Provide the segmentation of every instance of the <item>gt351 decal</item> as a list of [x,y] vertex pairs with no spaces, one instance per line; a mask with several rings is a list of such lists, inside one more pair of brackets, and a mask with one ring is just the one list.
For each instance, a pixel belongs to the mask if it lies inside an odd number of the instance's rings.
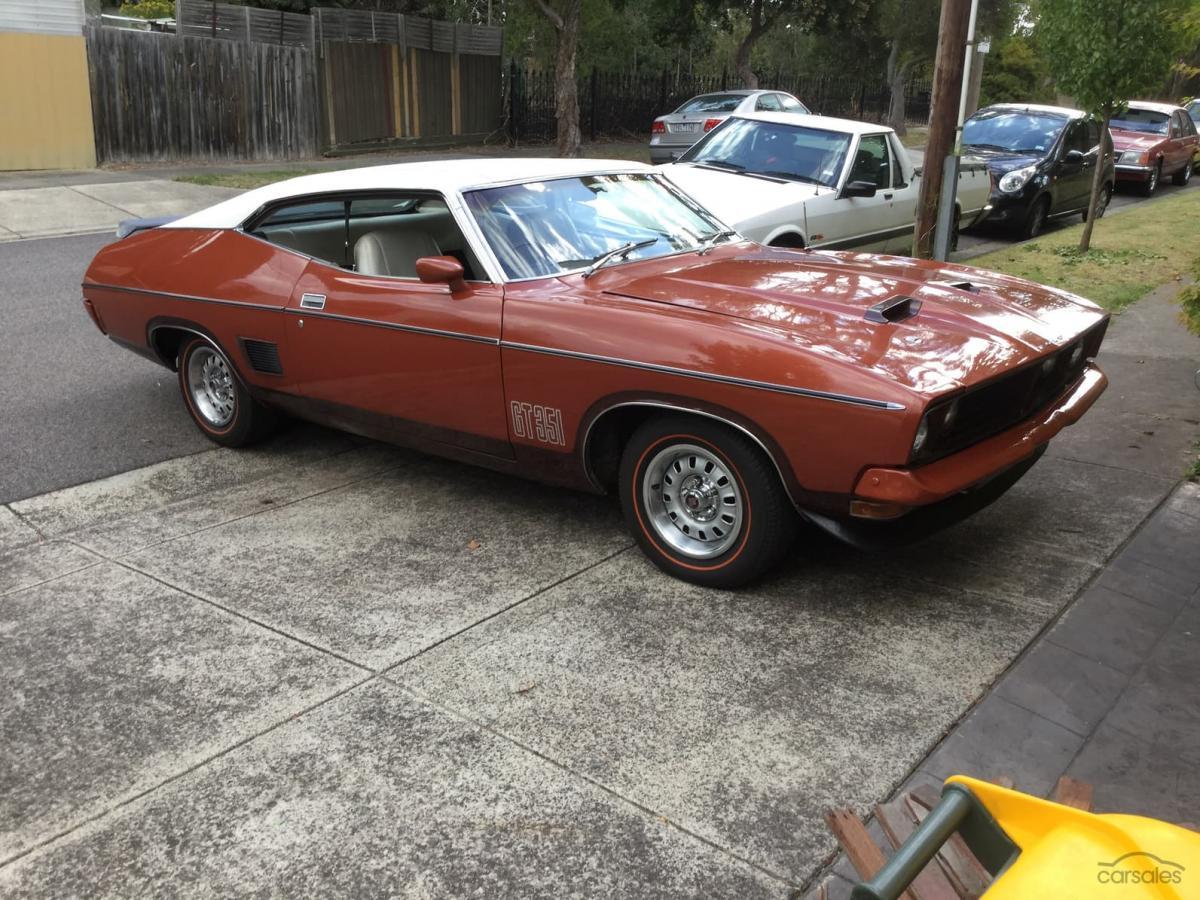
[[510,406],[515,436],[559,446],[565,446],[565,439],[562,422],[562,414],[560,409],[516,401],[512,401]]

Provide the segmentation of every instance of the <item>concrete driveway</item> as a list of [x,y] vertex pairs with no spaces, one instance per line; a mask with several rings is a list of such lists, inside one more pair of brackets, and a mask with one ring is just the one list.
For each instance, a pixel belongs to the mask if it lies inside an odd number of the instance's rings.
[[633,548],[611,501],[564,492],[302,426],[255,451],[210,450],[0,508],[0,734],[0,893],[14,897],[119,895],[504,896],[785,896],[808,882],[835,848],[821,817],[832,804],[867,808],[890,792],[1172,488],[1177,477],[1157,453],[1113,458],[1114,435],[1149,431],[1137,412],[1165,370],[1150,372],[1118,320],[1107,365],[1123,382],[999,503],[950,532],[901,554],[862,556],[806,532],[787,567],[754,588],[732,594],[701,590],[659,575]]

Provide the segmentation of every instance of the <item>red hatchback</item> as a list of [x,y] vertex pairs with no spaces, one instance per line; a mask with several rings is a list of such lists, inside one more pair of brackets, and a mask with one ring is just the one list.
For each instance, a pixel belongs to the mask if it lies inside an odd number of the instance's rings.
[[1147,197],[1154,193],[1163,177],[1171,176],[1176,185],[1188,183],[1194,168],[1200,163],[1200,141],[1195,124],[1183,108],[1175,105],[1134,100],[1120,117],[1112,119],[1110,126],[1116,157],[1116,174],[1118,183],[1135,183]]

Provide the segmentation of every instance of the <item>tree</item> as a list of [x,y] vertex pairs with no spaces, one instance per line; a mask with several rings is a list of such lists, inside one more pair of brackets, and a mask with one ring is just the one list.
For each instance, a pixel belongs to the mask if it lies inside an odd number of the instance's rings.
[[[758,79],[752,67],[752,54],[760,39],[782,20],[799,33],[822,33],[854,28],[861,25],[872,5],[872,0],[751,0],[747,25],[745,18],[746,4],[740,0],[706,0],[706,4],[714,15],[724,19],[730,30],[747,27],[737,46],[734,59],[736,75],[744,88],[758,88]],[[676,6],[682,5],[676,0]]]
[[557,149],[559,157],[578,157],[581,153],[581,137],[579,107],[576,79],[576,66],[579,38],[582,0],[535,0],[536,5],[551,23],[556,33],[555,78],[555,110],[557,129]]
[[[1102,120],[1100,158],[1110,153],[1108,126],[1111,119],[1123,109],[1129,98],[1162,85],[1175,59],[1177,37],[1173,29],[1174,14],[1181,13],[1181,0],[1040,0],[1037,34],[1060,92],[1072,95],[1078,106]],[[1104,166],[1096,165],[1086,223],[1079,247],[1080,253],[1089,250]]]

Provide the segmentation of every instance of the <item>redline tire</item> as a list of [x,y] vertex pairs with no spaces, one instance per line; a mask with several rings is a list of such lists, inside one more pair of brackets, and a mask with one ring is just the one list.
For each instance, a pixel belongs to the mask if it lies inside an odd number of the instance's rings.
[[[778,562],[794,542],[796,514],[783,489],[778,473],[763,451],[748,436],[712,420],[680,415],[663,415],[647,421],[633,434],[624,450],[619,473],[620,499],[625,518],[641,549],[664,572],[691,583],[714,588],[736,588],[760,576]],[[711,505],[697,499],[697,508],[689,509],[682,499],[686,493],[689,503],[697,497],[712,497]],[[731,519],[728,530],[724,518]],[[721,477],[728,481],[718,486]]]
[[231,361],[219,347],[203,337],[196,336],[185,340],[180,349],[177,368],[180,387],[187,410],[202,433],[214,442],[227,447],[247,446],[261,440],[275,430],[278,422],[277,414],[251,397]]

